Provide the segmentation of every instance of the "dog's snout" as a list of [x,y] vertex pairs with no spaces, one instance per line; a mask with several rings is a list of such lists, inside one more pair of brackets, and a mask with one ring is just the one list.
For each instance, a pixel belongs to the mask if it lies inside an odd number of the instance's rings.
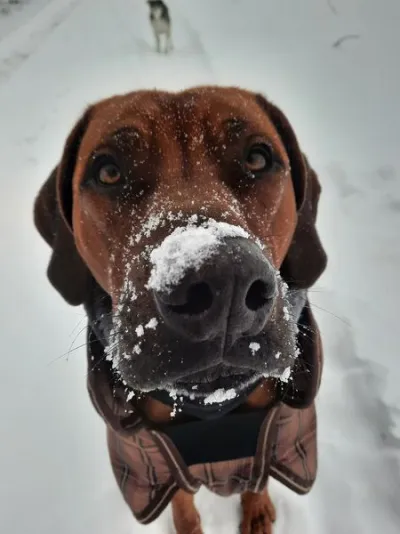
[[209,340],[219,336],[225,336],[231,343],[243,335],[255,335],[263,329],[271,313],[277,293],[277,283],[274,269],[259,247],[247,238],[227,238],[218,248],[213,255],[204,262],[199,269],[189,270],[176,286],[167,293],[155,292],[154,294],[158,309],[166,324],[176,333],[195,341]]

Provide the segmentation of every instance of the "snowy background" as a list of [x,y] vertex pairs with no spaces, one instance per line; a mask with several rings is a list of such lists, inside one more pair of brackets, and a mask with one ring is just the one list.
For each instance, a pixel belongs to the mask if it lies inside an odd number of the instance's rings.
[[[324,186],[318,225],[330,259],[329,268],[311,293],[316,315],[322,329],[326,363],[319,400],[320,468],[316,485],[308,497],[298,497],[275,482],[270,487],[279,513],[275,534],[399,534],[400,530],[400,423],[399,355],[400,177],[399,149],[400,96],[400,1],[391,0],[168,0],[174,25],[175,52],[168,57],[155,55],[145,0],[26,0],[0,15],[0,236],[1,242],[0,283],[1,353],[0,364],[0,534],[159,534],[172,531],[169,510],[154,524],[143,528],[134,522],[116,487],[107,458],[104,426],[89,402],[85,386],[84,317],[81,309],[68,307],[48,283],[45,274],[50,251],[34,230],[32,219],[32,200],[58,158],[68,131],[87,104],[112,93],[151,87],[178,89],[201,83],[235,84],[263,92],[285,110]],[[239,511],[237,498],[221,499],[203,491],[197,495],[206,534],[231,534],[238,531]],[[334,46],[342,36],[357,35]]]

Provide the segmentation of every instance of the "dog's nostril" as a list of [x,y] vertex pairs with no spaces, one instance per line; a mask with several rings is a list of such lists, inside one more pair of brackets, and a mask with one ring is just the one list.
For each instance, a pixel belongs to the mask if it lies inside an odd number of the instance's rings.
[[263,307],[270,301],[273,296],[269,287],[263,280],[257,280],[253,282],[248,291],[245,299],[245,303],[248,309],[252,311],[256,311]]
[[188,315],[199,315],[211,308],[213,301],[213,294],[208,284],[204,282],[201,282],[190,286],[187,293],[187,299],[185,303],[181,305],[170,305],[168,306],[171,311],[177,314]]

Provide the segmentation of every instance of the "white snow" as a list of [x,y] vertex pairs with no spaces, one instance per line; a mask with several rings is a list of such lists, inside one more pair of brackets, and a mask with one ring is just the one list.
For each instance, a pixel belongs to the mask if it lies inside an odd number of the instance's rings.
[[290,314],[288,309],[287,306],[284,306],[283,309],[284,317],[286,321],[290,321]]
[[170,389],[168,393],[169,393],[169,395],[173,400],[177,400],[178,396],[177,395],[177,391],[174,389]]
[[143,325],[138,325],[135,330],[137,336],[140,337],[144,335],[144,329]]
[[253,354],[254,355],[261,347],[259,343],[255,342],[251,342],[249,345],[250,350]]
[[206,405],[222,403],[226,401],[234,399],[237,395],[237,393],[235,389],[231,388],[227,390],[220,388],[206,397],[203,402]]
[[[399,160],[400,80],[398,63],[400,3],[396,0],[279,0],[167,0],[173,19],[174,53],[169,56],[156,56],[146,2],[127,0],[30,0],[36,16],[3,20],[0,29],[8,33],[0,42],[0,136],[1,158],[0,232],[1,244],[0,283],[2,298],[0,304],[2,356],[0,362],[1,453],[0,458],[0,532],[6,534],[109,534],[159,534],[171,531],[171,510],[150,526],[136,525],[117,488],[108,459],[104,425],[90,403],[86,388],[85,320],[82,309],[68,307],[46,279],[49,249],[32,227],[32,200],[60,155],[67,134],[83,109],[95,99],[138,88],[179,89],[200,83],[241,85],[262,92],[285,110],[313,167],[318,171],[323,187],[319,213],[320,235],[329,255],[329,268],[310,294],[323,335],[325,366],[318,404],[319,470],[316,485],[308,496],[297,496],[275,481],[269,487],[278,512],[273,534],[377,534],[398,534],[400,522],[399,491],[400,484],[399,291],[400,164]],[[206,534],[228,534],[239,530],[239,498],[222,499],[202,490],[196,497]],[[360,35],[334,48],[333,43],[346,34]]]
[[164,226],[167,220],[160,214],[153,214],[146,220],[139,232],[135,235],[134,241],[138,243],[143,236],[149,237],[159,226]]
[[136,344],[133,348],[133,353],[138,355],[141,354],[142,350],[140,346],[140,344]]
[[198,270],[204,262],[215,254],[218,246],[224,237],[251,237],[244,229],[224,222],[215,221],[211,219],[200,226],[189,225],[177,228],[165,238],[161,244],[150,253],[150,260],[153,266],[147,286],[151,290],[170,292],[174,286],[178,284],[188,270],[193,269]]
[[286,384],[289,380],[291,375],[291,367],[286,367],[282,374],[281,373],[280,379],[282,382],[286,382]]
[[149,321],[145,326],[146,329],[156,329],[158,322],[157,318],[153,317],[153,318],[149,320]]

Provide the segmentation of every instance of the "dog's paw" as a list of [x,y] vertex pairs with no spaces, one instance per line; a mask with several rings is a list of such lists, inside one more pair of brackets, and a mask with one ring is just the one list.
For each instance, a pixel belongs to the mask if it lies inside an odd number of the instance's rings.
[[186,523],[183,525],[181,525],[179,529],[175,525],[176,533],[177,534],[203,534],[203,530],[202,530],[200,522],[194,524]]
[[199,515],[198,517],[186,518],[185,517],[180,520],[175,518],[174,522],[176,534],[203,534],[201,523]]
[[267,491],[266,491],[261,494],[257,494],[249,492],[244,493],[241,497],[242,509],[242,513],[241,534],[272,534],[272,527],[273,523],[276,519],[276,511]]

